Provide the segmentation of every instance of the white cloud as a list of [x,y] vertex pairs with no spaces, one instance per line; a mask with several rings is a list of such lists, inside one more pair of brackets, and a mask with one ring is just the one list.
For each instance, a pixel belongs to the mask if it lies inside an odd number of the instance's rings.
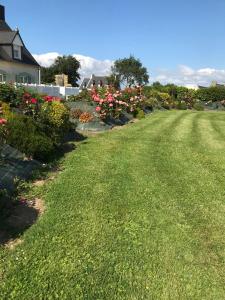
[[38,54],[33,54],[34,57],[39,64],[44,67],[48,67],[54,63],[55,59],[59,56],[62,56],[58,53],[56,52],[51,52],[49,53],[42,54],[36,55]]
[[184,65],[180,65],[174,70],[160,70],[160,69],[155,72],[155,76],[151,77],[151,82],[158,81],[159,81],[163,84],[169,83],[173,83],[178,85],[182,85],[191,88],[195,88],[199,85],[205,86],[209,86],[210,85],[212,81],[217,81],[219,83],[225,83],[225,70],[221,69],[208,68],[208,67],[200,69],[194,69]]
[[[111,70],[111,67],[113,63],[113,61],[109,60],[98,60],[94,58],[78,54],[74,54],[73,56],[79,61],[80,61],[81,67],[79,70],[80,75],[81,73],[81,78],[84,77],[89,77],[93,74],[98,75],[109,75]],[[56,52],[50,52],[52,53],[41,54],[39,55],[35,54],[33,55],[37,62],[42,66],[48,67],[54,63],[55,59],[59,56],[61,56],[62,55]]]
[[81,76],[85,76],[89,77],[91,74],[100,75],[109,75],[111,71],[111,67],[113,63],[113,61],[109,60],[98,60],[91,57],[85,56],[79,54],[75,54],[72,56],[76,57],[77,60],[80,61],[81,67],[80,72]]
[[[194,88],[199,85],[206,86],[210,85],[211,82],[215,80],[219,83],[225,83],[225,70],[206,67],[207,68],[195,69],[191,68],[185,65],[179,65],[175,70],[157,69],[153,77],[150,70],[150,82],[158,81],[164,84],[168,83],[172,83],[189,87]],[[86,77],[90,77],[91,74],[100,75],[109,75],[110,73],[113,62],[112,60],[99,60],[92,57],[86,56],[79,54],[72,55],[78,59],[81,63],[81,67],[79,71],[81,75],[81,78]],[[51,53],[40,54],[38,55],[34,54],[35,59],[39,62],[40,65],[47,67],[51,65],[58,56],[61,56],[61,54],[56,52],[49,52]]]

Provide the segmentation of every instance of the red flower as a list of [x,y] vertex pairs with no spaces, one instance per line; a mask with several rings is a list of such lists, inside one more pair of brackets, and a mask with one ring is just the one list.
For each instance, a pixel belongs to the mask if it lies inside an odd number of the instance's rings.
[[31,101],[32,104],[36,104],[37,103],[37,99],[36,98],[32,98]]

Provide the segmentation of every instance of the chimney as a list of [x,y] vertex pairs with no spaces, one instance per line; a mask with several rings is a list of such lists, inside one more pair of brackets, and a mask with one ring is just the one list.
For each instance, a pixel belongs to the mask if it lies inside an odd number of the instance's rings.
[[1,5],[0,6],[0,21],[5,21],[5,7]]

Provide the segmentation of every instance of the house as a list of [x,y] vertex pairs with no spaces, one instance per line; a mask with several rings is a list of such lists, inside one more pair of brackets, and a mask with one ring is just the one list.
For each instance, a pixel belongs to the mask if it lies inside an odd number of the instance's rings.
[[106,76],[95,76],[93,73],[90,78],[84,78],[80,86],[80,90],[85,89],[90,89],[95,86],[98,87],[100,87],[108,85],[108,81]]
[[0,82],[5,82],[28,83],[35,83],[40,84],[40,66],[33,57],[26,47],[21,37],[18,29],[12,30],[6,22],[5,19],[5,7],[0,4]]

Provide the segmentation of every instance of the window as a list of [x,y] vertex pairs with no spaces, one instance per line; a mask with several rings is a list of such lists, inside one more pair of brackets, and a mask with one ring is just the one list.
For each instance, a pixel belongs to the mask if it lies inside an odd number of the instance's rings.
[[4,74],[0,73],[0,82],[6,82],[6,74],[2,73]]
[[23,74],[23,73],[16,76],[16,81],[17,83],[28,84],[32,83],[32,79],[31,75],[25,73]]
[[15,60],[16,59],[20,59],[21,61],[21,46],[15,45],[13,45],[13,51]]

